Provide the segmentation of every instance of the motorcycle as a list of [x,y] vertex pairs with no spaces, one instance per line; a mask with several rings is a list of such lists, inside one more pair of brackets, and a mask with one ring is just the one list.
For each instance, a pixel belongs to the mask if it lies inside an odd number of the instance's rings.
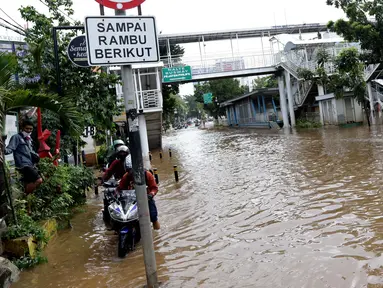
[[[118,187],[119,183],[120,180],[116,180],[113,176],[111,179],[105,182],[103,182],[104,194],[103,202],[104,206],[102,211],[103,213],[103,220],[108,224],[110,224],[110,215],[108,211],[108,208],[110,204],[114,201],[113,197],[112,197],[114,193],[116,188]],[[99,178],[99,179],[103,180],[100,178]]]
[[[133,251],[137,242],[139,241],[141,237],[138,216],[138,208],[135,190],[128,190],[122,191],[120,195],[116,196],[114,187],[109,187],[104,190],[104,204],[103,217],[105,222],[109,223],[113,230],[118,233],[118,257],[123,258],[129,251]],[[105,186],[111,185],[109,183]]]

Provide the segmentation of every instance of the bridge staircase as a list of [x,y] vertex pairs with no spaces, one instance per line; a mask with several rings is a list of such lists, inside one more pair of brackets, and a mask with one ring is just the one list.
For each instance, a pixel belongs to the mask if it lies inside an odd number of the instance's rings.
[[308,63],[313,64],[310,62],[306,63],[304,56],[297,53],[285,52],[281,52],[276,55],[276,61],[280,67],[289,72],[293,77],[291,77],[291,83],[292,91],[294,102],[294,109],[296,110],[301,107],[302,107],[311,91],[313,87],[313,81],[306,81],[299,77],[299,68],[308,68],[313,65],[307,65]]

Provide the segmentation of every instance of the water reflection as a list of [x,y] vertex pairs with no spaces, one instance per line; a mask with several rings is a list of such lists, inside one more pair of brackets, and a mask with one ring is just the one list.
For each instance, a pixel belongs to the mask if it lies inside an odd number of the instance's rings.
[[[174,154],[171,159],[166,152],[163,159],[153,152],[153,165],[158,168],[161,184],[157,202],[162,228],[155,238],[160,277],[168,287],[365,287],[383,287],[383,197],[381,188],[383,181],[382,133],[378,128],[370,131],[365,127],[346,129],[329,129],[288,133],[252,130],[231,130],[213,131],[190,129],[179,131],[165,138],[165,152],[170,146]],[[78,216],[72,231],[62,233],[48,249],[49,263],[24,274],[20,283],[14,287],[136,287],[145,282],[143,263],[140,249],[122,261],[115,258],[116,240],[104,230],[98,210],[93,201],[85,214]],[[174,164],[178,165],[180,172],[180,183],[175,183],[172,170]]]

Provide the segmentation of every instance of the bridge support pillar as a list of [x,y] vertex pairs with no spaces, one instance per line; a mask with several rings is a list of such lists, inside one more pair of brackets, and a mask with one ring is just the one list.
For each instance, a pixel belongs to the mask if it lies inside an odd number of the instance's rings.
[[367,89],[369,98],[370,106],[370,110],[371,124],[374,125],[376,124],[374,114],[374,104],[372,90],[371,86],[371,82],[367,82]]
[[286,97],[284,87],[284,82],[283,75],[279,75],[281,76],[278,76],[278,85],[280,97],[280,103],[283,120],[283,128],[289,128],[289,124],[287,108]]
[[285,79],[287,91],[288,100],[289,114],[290,112],[291,126],[295,128],[296,122],[294,110],[294,99],[293,99],[291,83],[290,74],[286,69],[285,72]]
[[[323,126],[325,125],[324,116],[324,107],[322,101],[319,101],[320,113],[320,121]],[[318,96],[320,96],[325,95],[324,91],[324,87],[322,85],[318,84],[317,83],[318,92]]]

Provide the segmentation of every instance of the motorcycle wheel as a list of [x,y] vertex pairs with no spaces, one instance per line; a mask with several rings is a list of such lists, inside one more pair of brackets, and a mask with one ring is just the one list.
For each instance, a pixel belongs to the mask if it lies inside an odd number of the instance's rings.
[[130,251],[134,251],[136,242],[135,240],[136,236],[136,229],[134,228],[130,230],[128,234],[127,241],[128,245],[126,246],[128,246]]
[[103,215],[103,218],[104,222],[109,223],[110,221],[110,216],[108,211],[106,211],[108,210],[104,208],[103,213],[102,211]]
[[125,257],[128,251],[128,247],[127,242],[128,234],[126,233],[119,233],[118,250],[118,257],[123,258]]
[[108,201],[107,203],[106,199],[104,199],[104,208],[102,214],[103,212],[103,218],[104,222],[105,222],[109,223],[110,221],[110,215],[108,209]]
[[137,228],[135,228],[135,233],[136,231],[135,236],[135,243],[139,242],[141,238],[140,228],[138,224]]

